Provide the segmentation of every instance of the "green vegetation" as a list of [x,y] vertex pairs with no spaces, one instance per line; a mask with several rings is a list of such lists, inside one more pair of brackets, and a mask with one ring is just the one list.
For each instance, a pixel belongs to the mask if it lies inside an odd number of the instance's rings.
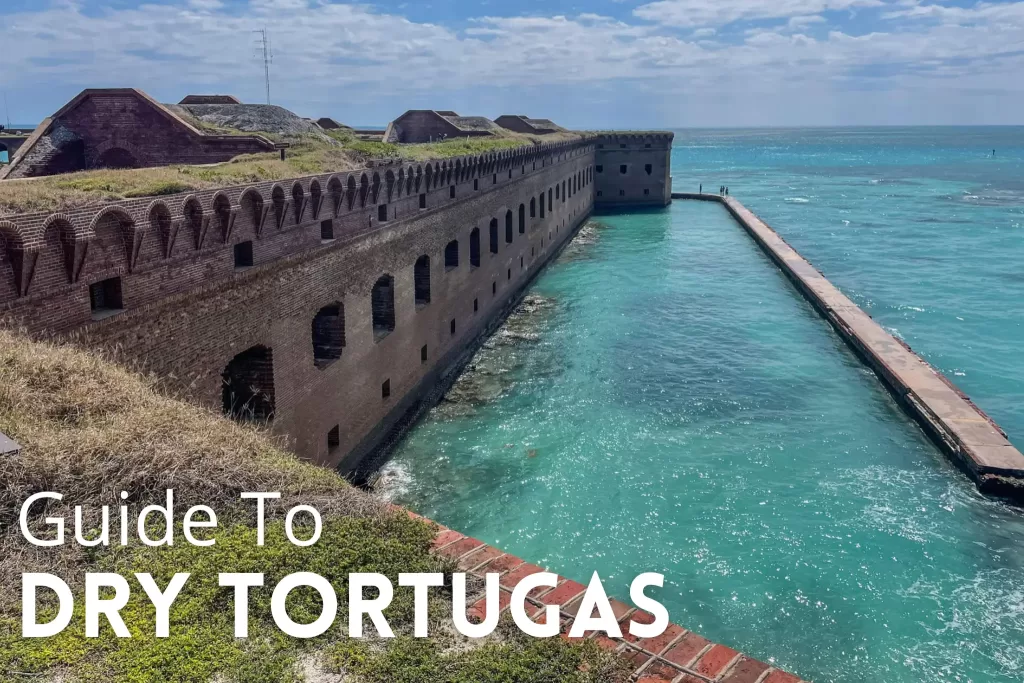
[[623,661],[604,652],[592,641],[567,643],[558,639],[533,639],[520,633],[506,617],[498,624],[502,641],[487,643],[475,649],[440,651],[432,642],[401,635],[385,649],[376,649],[362,641],[342,640],[328,648],[329,661],[334,672],[354,674],[367,683],[502,683],[510,680],[525,683],[547,683],[554,681],[581,683],[627,679],[630,671]]
[[[434,590],[430,603],[431,639],[411,639],[412,591],[397,586],[398,572],[451,571],[451,563],[429,553],[434,528],[395,511],[349,485],[334,472],[299,461],[260,429],[235,423],[166,393],[152,376],[142,377],[83,350],[28,341],[0,330],[0,429],[23,445],[21,455],[0,460],[0,681],[85,683],[256,683],[316,681],[332,672],[345,672],[345,683],[487,683],[624,681],[627,674],[617,660],[591,643],[568,643],[559,638],[538,641],[519,635],[506,624],[481,644],[455,634],[450,626],[451,596],[446,590]],[[44,516],[73,520],[73,506],[83,505],[86,520],[96,523],[101,505],[119,506],[123,489],[133,518],[145,504],[163,503],[166,488],[174,488],[176,511],[202,503],[215,509],[219,522],[213,547],[194,547],[177,534],[174,547],[149,548],[136,541],[126,547],[84,548],[71,540],[57,548],[36,548],[21,537],[17,517],[22,501],[40,490],[64,493],[64,500],[33,512],[28,524],[35,534],[46,535]],[[298,640],[283,635],[270,619],[269,596],[281,577],[297,571],[315,572],[330,580],[339,597],[339,613],[333,627],[316,640]],[[32,571],[55,573],[68,582],[76,596],[76,611],[70,626],[57,636],[43,639],[20,639],[20,575]],[[346,638],[347,574],[360,571],[385,573],[396,584],[395,598],[386,615],[398,639],[355,642]],[[86,572],[116,572],[128,579],[133,594],[122,614],[133,638],[118,639],[101,619],[101,638],[85,639],[82,609],[83,579]],[[131,574],[148,571],[162,588],[176,571],[192,574],[171,610],[170,638],[154,638],[154,610]],[[218,572],[263,572],[266,585],[250,592],[250,638],[233,638],[233,589],[217,586]],[[321,540],[307,549],[291,545],[283,535],[283,511],[296,504],[314,505],[324,517]],[[257,547],[251,501],[239,506],[241,491],[281,491],[282,499],[269,507],[265,546]],[[292,592],[286,608],[294,620],[307,623],[321,613],[318,594],[300,589]],[[56,607],[42,602],[48,591],[40,592],[40,619],[46,621]]]
[[291,143],[283,162],[278,153],[242,155],[224,163],[198,166],[172,166],[136,169],[86,171],[32,179],[0,181],[0,216],[40,211],[64,211],[109,201],[139,197],[157,196],[315,174],[348,171],[365,167],[368,160],[376,158],[400,158],[411,162],[506,150],[541,142],[552,142],[578,138],[573,134],[559,134],[539,138],[511,133],[502,137],[452,139],[436,143],[401,145],[362,140],[344,131],[328,131],[333,145],[311,137],[291,138],[261,133],[268,138]]

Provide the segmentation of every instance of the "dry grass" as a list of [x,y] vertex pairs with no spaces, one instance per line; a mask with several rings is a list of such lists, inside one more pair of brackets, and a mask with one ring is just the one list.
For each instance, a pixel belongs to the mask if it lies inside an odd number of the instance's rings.
[[[451,636],[451,594],[442,590],[430,598],[431,639],[412,639],[412,589],[399,588],[385,614],[400,636],[379,646],[346,638],[339,627],[315,641],[284,638],[270,620],[271,588],[286,574],[309,570],[330,580],[345,605],[348,572],[380,572],[395,581],[399,572],[454,572],[454,561],[429,554],[433,529],[402,514],[390,514],[382,503],[349,486],[334,472],[301,462],[278,447],[267,434],[163,394],[156,380],[136,375],[82,350],[35,342],[0,329],[0,429],[23,445],[19,456],[0,459],[0,680],[150,683],[299,683],[310,660],[323,663],[312,672],[318,679],[370,683],[624,683],[631,667],[590,641],[570,644],[557,637],[539,641],[517,633],[507,619],[493,636],[478,643]],[[84,571],[151,572],[161,583],[180,570],[191,574],[190,586],[174,603],[170,638],[153,638],[154,620],[148,601],[136,590],[121,612],[133,639],[116,638],[106,629],[98,639],[84,638],[80,598],[72,625],[54,637],[23,639],[18,632],[19,573],[42,570],[62,576],[80,596]],[[116,520],[120,490],[128,490],[132,521],[143,504],[163,503],[166,488],[174,488],[177,520],[190,505],[207,504],[219,515],[215,547],[197,548],[179,539],[172,547],[144,548],[135,540],[126,548],[117,547]],[[17,517],[21,502],[39,490],[64,493],[65,499],[44,513],[72,520],[71,507],[82,504],[89,520],[98,520],[99,505],[112,506],[111,548],[81,548],[68,530],[62,548],[35,548],[21,538]],[[250,638],[233,638],[226,589],[217,586],[217,572],[265,572],[268,584],[250,592]],[[280,519],[282,508],[301,503],[314,505],[324,516],[323,534],[316,545],[300,549],[285,541]],[[250,506],[238,507],[238,493],[245,491],[282,491],[263,547],[256,546]],[[291,594],[287,608],[293,619],[306,624],[321,613],[320,599],[312,590]],[[29,524],[39,527],[44,512],[37,509]],[[53,602],[43,604],[43,614],[52,614]]]
[[[64,515],[77,504],[97,515],[100,505],[119,506],[121,490],[129,492],[128,504],[135,510],[146,504],[163,501],[166,488],[175,490],[175,507],[183,511],[193,504],[211,505],[226,524],[249,516],[252,505],[238,506],[241,491],[282,491],[281,507],[301,503],[313,505],[326,516],[376,516],[384,511],[383,503],[350,486],[335,472],[300,461],[277,445],[268,434],[256,428],[237,424],[213,413],[162,394],[155,379],[141,377],[81,350],[30,341],[0,330],[0,429],[24,447],[19,456],[0,460],[0,604],[19,583],[18,575],[42,560],[20,535],[17,518],[21,503],[36,491],[56,491],[64,494],[63,507],[48,509],[47,514]],[[66,573],[86,559],[76,543],[69,543],[60,559]],[[55,557],[47,552],[45,562],[52,563]],[[32,522],[41,521],[40,510]]]
[[503,137],[454,139],[436,143],[401,145],[364,141],[342,131],[329,131],[334,144],[327,144],[309,139],[290,140],[292,145],[283,162],[277,153],[243,155],[224,163],[199,166],[172,166],[138,169],[85,171],[41,178],[0,181],[0,217],[24,213],[66,211],[106,202],[139,197],[158,196],[323,173],[348,171],[364,167],[370,158],[398,158],[414,161],[421,161],[512,149],[544,142],[557,142],[580,138],[576,134],[562,133],[541,137],[509,133]]

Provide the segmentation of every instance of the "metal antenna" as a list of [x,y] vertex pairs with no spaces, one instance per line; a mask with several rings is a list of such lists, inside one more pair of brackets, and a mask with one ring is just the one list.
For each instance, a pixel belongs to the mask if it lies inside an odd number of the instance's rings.
[[252,31],[258,35],[257,42],[257,56],[262,58],[264,64],[267,104],[270,105],[270,76],[269,67],[273,60],[273,56],[269,33],[266,28]]

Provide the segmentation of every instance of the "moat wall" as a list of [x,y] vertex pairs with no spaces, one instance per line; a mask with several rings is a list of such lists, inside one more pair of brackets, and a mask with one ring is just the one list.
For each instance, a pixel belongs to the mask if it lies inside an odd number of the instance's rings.
[[[158,373],[175,389],[219,410],[225,407],[224,379],[260,389],[257,403],[273,405],[272,426],[296,452],[318,462],[348,470],[389,442],[417,411],[432,402],[484,333],[501,321],[522,291],[594,209],[596,143],[592,138],[480,158],[431,164],[381,166],[358,172],[233,188],[179,197],[132,200],[66,214],[21,216],[0,222],[0,303],[10,325],[21,325],[37,335],[61,333],[89,346],[113,349],[120,358]],[[117,282],[118,306],[95,311],[97,287],[112,280]],[[236,265],[239,244],[249,250],[252,265]]]

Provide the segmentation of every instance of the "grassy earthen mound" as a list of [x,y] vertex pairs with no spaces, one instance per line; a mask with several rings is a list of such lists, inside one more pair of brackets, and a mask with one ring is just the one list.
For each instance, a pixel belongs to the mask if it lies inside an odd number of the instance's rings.
[[[538,641],[522,636],[506,622],[484,642],[468,641],[451,628],[451,595],[444,589],[431,595],[431,639],[412,639],[413,592],[397,586],[398,572],[451,571],[453,565],[430,554],[433,527],[392,510],[328,470],[298,461],[264,431],[235,423],[165,394],[154,378],[140,376],[78,349],[34,342],[0,330],[0,429],[22,445],[20,456],[0,458],[0,681],[165,683],[307,681],[311,683],[410,683],[587,682],[625,680],[622,664],[590,643],[567,643],[558,638]],[[270,618],[270,592],[283,576],[300,570],[321,574],[333,584],[340,603],[335,625],[319,638],[298,641],[281,634]],[[143,506],[164,503],[166,488],[174,488],[177,521],[190,505],[208,505],[218,513],[218,529],[206,532],[217,544],[200,548],[187,543],[178,527],[173,547],[146,547],[131,533],[129,546],[119,546],[116,518],[121,491],[127,491],[132,524]],[[21,639],[20,574],[29,571],[49,572],[64,577],[77,597],[72,624],[56,637]],[[347,577],[350,572],[380,572],[396,585],[394,602],[385,613],[398,637],[392,641],[347,639]],[[117,638],[102,618],[100,638],[85,638],[82,599],[84,573],[110,571],[126,577],[134,591],[122,614],[133,638]],[[179,571],[192,574],[171,610],[171,637],[155,639],[153,608],[134,579],[134,572],[149,572],[162,587]],[[21,536],[17,517],[24,499],[41,490],[63,493],[61,503],[33,509],[28,524],[40,538],[50,536],[43,517],[64,517],[66,544],[52,549],[32,546]],[[233,590],[218,587],[218,572],[263,572],[265,587],[250,592],[250,638],[233,638]],[[285,538],[282,519],[285,509],[298,504],[314,505],[324,517],[323,535],[315,545],[300,549]],[[112,507],[110,547],[85,548],[74,542],[74,505],[83,505],[89,536],[96,533],[102,504]],[[282,499],[270,509],[265,547],[257,547],[252,503],[239,501],[241,491],[281,491]],[[299,589],[291,594],[287,607],[291,618],[306,624],[321,614],[318,594]],[[40,622],[52,617],[56,606],[40,598]],[[161,536],[162,523],[149,536]]]
[[452,139],[440,142],[419,144],[396,144],[362,140],[346,130],[329,130],[314,134],[283,135],[265,131],[256,131],[271,139],[290,144],[283,162],[277,152],[242,155],[223,163],[203,165],[181,165],[136,169],[98,169],[44,177],[0,181],[0,218],[24,213],[68,211],[112,201],[142,197],[161,196],[326,173],[342,172],[365,168],[371,159],[391,159],[415,162],[510,150],[523,146],[580,139],[580,134],[562,133],[540,137],[508,132],[502,136]]

